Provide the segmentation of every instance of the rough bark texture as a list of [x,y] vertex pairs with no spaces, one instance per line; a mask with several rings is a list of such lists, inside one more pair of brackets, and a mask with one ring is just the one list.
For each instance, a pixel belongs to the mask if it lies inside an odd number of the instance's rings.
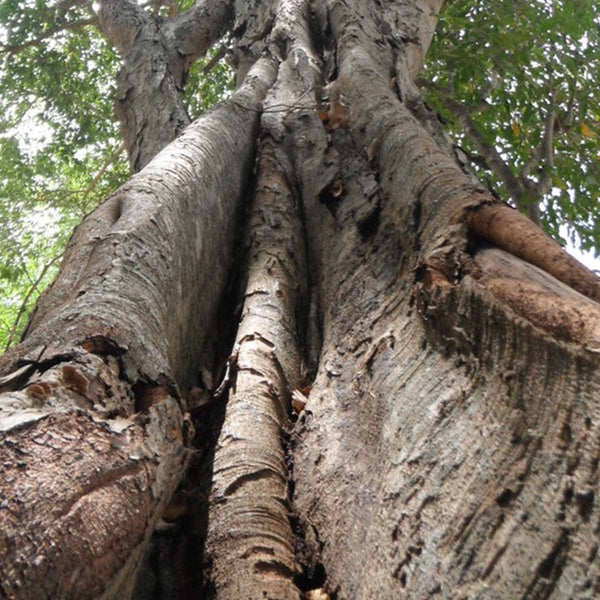
[[99,15],[102,28],[122,58],[124,64],[118,75],[115,113],[120,122],[133,173],[141,170],[163,148],[177,137],[191,121],[179,96],[184,87],[188,69],[195,59],[202,55],[226,30],[232,15],[232,0],[198,2],[188,13],[169,19],[153,18],[136,2],[125,0],[102,0]]
[[302,302],[306,297],[306,261],[299,198],[296,192],[293,166],[285,150],[286,122],[291,106],[296,110],[312,110],[309,99],[302,101],[305,89],[298,80],[297,63],[308,58],[306,47],[307,13],[303,2],[288,2],[280,5],[272,38],[287,40],[286,55],[280,66],[278,79],[266,98],[261,126],[262,133],[254,207],[249,221],[248,280],[231,366],[234,371],[223,424],[215,452],[205,554],[206,576],[217,598],[302,598],[296,582],[301,570],[296,560],[287,471],[286,442],[291,423],[292,395],[301,385]]
[[[4,359],[0,419],[3,479],[0,509],[0,591],[10,598],[129,597],[151,533],[159,523],[134,598],[294,599],[449,598],[594,598],[600,594],[600,510],[596,496],[600,458],[600,314],[598,278],[570,259],[530,221],[492,199],[452,158],[415,85],[443,0],[358,1],[236,0],[232,17],[228,2],[198,5],[176,18],[159,25],[131,3],[103,2],[103,27],[122,53],[160,37],[163,65],[180,53],[166,87],[143,75],[132,98],[144,98],[144,85],[167,94],[155,108],[175,115],[179,71],[204,50],[200,42],[182,40],[197,34],[204,14],[215,36],[231,22],[239,87],[237,94],[188,129],[77,229],[57,282],[40,302],[22,345]],[[140,148],[167,141],[147,128],[146,139],[127,117],[123,129]],[[128,30],[109,6],[128,5],[134,25]],[[172,118],[140,106],[136,110],[153,121]],[[145,55],[138,49],[125,60],[124,73]],[[185,408],[190,409],[198,433],[186,429]],[[172,500],[168,502],[188,462],[193,465]]]
[[261,149],[261,159],[254,210],[251,218],[249,279],[233,354],[230,360],[229,391],[225,417],[215,452],[209,514],[209,524],[205,548],[206,580],[211,581],[217,597],[230,599],[260,597],[264,591],[269,597],[301,598],[291,579],[298,570],[294,553],[294,540],[289,516],[290,512],[284,432],[290,427],[291,386],[298,387],[300,364],[295,316],[298,295],[302,290],[304,260],[297,207],[285,176],[267,142]]
[[[201,371],[199,350],[207,340],[229,272],[236,221],[253,158],[258,118],[257,106],[274,74],[268,61],[260,62],[234,97],[193,125],[173,144],[80,225],[69,245],[58,279],[39,302],[23,344],[3,358],[2,389],[18,390],[0,395],[0,427],[3,432],[3,508],[1,512],[2,588],[6,596],[24,598],[95,597],[107,587],[113,597],[127,597],[129,587],[147,540],[182,475],[186,460],[182,389],[188,389]],[[106,495],[105,520],[99,507],[90,513],[84,507],[96,505],[95,494]],[[37,473],[49,464],[53,466],[41,485]],[[82,551],[71,554],[80,543]],[[58,575],[47,579],[47,571]]]

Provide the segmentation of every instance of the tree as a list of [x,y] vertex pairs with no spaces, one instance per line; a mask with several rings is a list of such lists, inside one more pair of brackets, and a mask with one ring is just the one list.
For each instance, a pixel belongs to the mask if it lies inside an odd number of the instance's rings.
[[561,2],[495,2],[491,4],[459,0],[449,4],[440,21],[425,71],[418,82],[429,90],[427,99],[443,116],[459,147],[457,156],[475,167],[482,178],[498,195],[524,210],[558,239],[567,237],[587,249],[599,247],[597,220],[597,152],[598,83],[596,76],[600,57],[598,50],[597,6],[592,2],[571,3]]
[[[306,0],[198,2],[184,12],[161,18],[129,0],[100,1],[99,24],[123,59],[117,89],[118,113],[134,176],[81,222],[69,243],[56,282],[41,296],[21,342],[1,362],[2,498],[0,506],[0,590],[7,598],[178,597],[259,598],[333,597],[342,598],[591,598],[600,591],[597,484],[599,455],[598,437],[600,281],[523,215],[492,196],[459,165],[415,85],[444,0],[310,3]],[[190,125],[180,95],[189,65],[228,30],[238,86],[233,95]],[[164,577],[155,586],[147,572],[135,583],[154,531],[154,559]],[[61,2],[66,15],[87,3]]]

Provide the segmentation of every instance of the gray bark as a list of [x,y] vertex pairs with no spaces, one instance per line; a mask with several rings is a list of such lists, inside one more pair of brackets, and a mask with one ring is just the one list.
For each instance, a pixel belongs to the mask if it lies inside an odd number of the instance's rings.
[[232,1],[222,0],[217,2],[207,1],[197,2],[190,10],[168,19],[152,16],[135,2],[128,0],[103,0],[100,4],[99,16],[102,29],[121,56],[124,65],[117,76],[117,94],[115,110],[127,148],[132,171],[138,173],[163,148],[177,137],[191,122],[181,98],[188,70],[192,63],[206,52],[211,45],[222,36],[230,25],[232,14]]
[[[236,95],[191,127],[79,226],[68,248],[58,279],[39,302],[22,345],[2,359],[2,389],[16,390],[0,394],[3,453],[3,481],[0,542],[4,555],[0,568],[3,593],[10,598],[97,598],[103,590],[110,597],[126,598],[148,539],[181,477],[189,455],[183,411],[186,406],[179,389],[188,389],[202,368],[198,350],[205,343],[229,274],[236,219],[245,191],[254,152],[259,103],[275,74],[268,60],[258,63]],[[53,466],[44,478],[38,475],[49,464]]]
[[[170,581],[140,582],[136,598],[319,598],[592,598],[600,593],[598,480],[599,432],[600,282],[532,224],[484,193],[418,121],[425,112],[414,86],[443,1],[329,2],[237,0],[233,24],[234,56],[240,87],[235,96],[188,129],[77,229],[57,282],[39,304],[23,344],[4,359],[1,427],[5,432],[3,461],[7,490],[20,490],[0,507],[0,571],[6,597],[128,597],[147,542],[161,513],[172,534],[155,543]],[[244,200],[252,200],[235,285],[225,288],[234,257],[235,233]],[[166,506],[188,460],[191,431],[186,435],[181,388],[195,419],[194,458],[184,483]],[[215,329],[226,318],[238,321],[234,344],[222,366],[216,364],[226,342]],[[185,31],[185,17],[170,22],[171,31]],[[125,29],[115,24],[114,38],[127,38]],[[55,528],[38,527],[51,518]]]

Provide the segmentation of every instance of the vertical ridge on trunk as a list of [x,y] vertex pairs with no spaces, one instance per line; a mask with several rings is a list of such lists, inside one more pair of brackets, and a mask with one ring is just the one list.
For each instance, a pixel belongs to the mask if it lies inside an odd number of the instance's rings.
[[[3,450],[1,496],[9,502],[0,512],[0,580],[7,596],[23,598],[96,598],[105,590],[109,597],[128,597],[148,538],[183,473],[188,456],[184,447],[189,444],[178,385],[186,387],[197,374],[199,353],[229,273],[235,224],[254,155],[259,103],[275,75],[271,60],[260,61],[233,98],[200,120],[86,220],[73,236],[57,279],[38,304],[23,343],[1,359],[4,376],[0,381],[0,426]],[[37,518],[51,502],[53,522],[39,526]],[[48,474],[36,484],[39,472],[48,464]],[[65,575],[43,581],[49,571]]]
[[[225,417],[215,453],[205,555],[208,565],[207,578],[214,587],[216,597],[225,599],[302,598],[294,581],[299,572],[295,554],[288,486],[286,435],[290,427],[291,391],[300,386],[301,375],[300,336],[298,316],[306,294],[306,265],[304,233],[300,217],[293,168],[285,151],[276,142],[286,137],[286,118],[291,111],[301,110],[303,98],[295,82],[293,59],[296,45],[293,40],[279,69],[278,79],[264,103],[256,191],[249,226],[248,251],[248,279],[234,352],[233,370]],[[307,14],[301,10],[302,1],[281,2],[272,35],[275,39],[286,30],[292,41]]]
[[271,34],[273,40],[287,40],[276,83],[264,103],[256,193],[249,228],[249,274],[238,334],[234,348],[235,364],[225,419],[216,449],[205,555],[208,566],[207,576],[217,598],[301,598],[301,593],[295,583],[300,571],[295,555],[295,542],[291,524],[285,438],[290,427],[291,393],[301,383],[300,327],[301,304],[306,302],[306,266],[304,229],[301,221],[293,166],[281,141],[289,135],[289,122],[298,114],[306,116],[314,114],[314,76],[310,65],[315,61],[307,33],[308,14],[305,1],[287,0],[280,3]]
[[296,202],[287,180],[290,167],[281,164],[282,157],[274,150],[267,133],[263,131],[257,178],[257,191],[249,226],[249,274],[239,328],[230,364],[229,389],[225,418],[215,452],[207,537],[204,554],[209,569],[206,575],[218,598],[301,598],[293,580],[298,570],[295,560],[288,494],[285,436],[290,426],[291,390],[299,385],[300,367],[296,313],[304,289],[305,269],[301,226],[298,218]]

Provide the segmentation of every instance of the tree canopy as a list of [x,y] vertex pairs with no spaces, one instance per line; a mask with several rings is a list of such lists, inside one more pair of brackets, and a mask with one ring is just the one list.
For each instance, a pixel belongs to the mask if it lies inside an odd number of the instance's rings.
[[[564,0],[453,0],[444,8],[425,70],[418,82],[454,141],[458,159],[477,173],[493,192],[542,223],[553,237],[597,254],[600,248],[599,205],[600,113],[597,75],[600,57],[598,1],[585,0],[575,3]],[[61,254],[74,226],[128,176],[129,168],[113,111],[115,76],[119,68],[119,58],[100,31],[94,4],[87,0],[62,0],[55,2],[3,0],[0,9],[0,352],[17,341],[37,297],[56,274]],[[183,92],[190,117],[195,118],[232,88],[232,75],[227,63],[227,41],[192,66]],[[186,0],[179,2],[140,2],[146,10],[167,17],[187,9],[193,2]]]
[[430,51],[426,84],[430,101],[447,120],[449,130],[483,179],[505,200],[511,200],[523,209],[540,204],[541,219],[549,234],[563,241],[568,237],[577,247],[597,253],[600,246],[598,181],[600,176],[599,155],[600,114],[598,74],[600,57],[598,3],[590,0],[575,3],[561,0],[544,0],[533,2],[514,2],[502,0],[489,2],[458,1],[449,3],[443,13]]

